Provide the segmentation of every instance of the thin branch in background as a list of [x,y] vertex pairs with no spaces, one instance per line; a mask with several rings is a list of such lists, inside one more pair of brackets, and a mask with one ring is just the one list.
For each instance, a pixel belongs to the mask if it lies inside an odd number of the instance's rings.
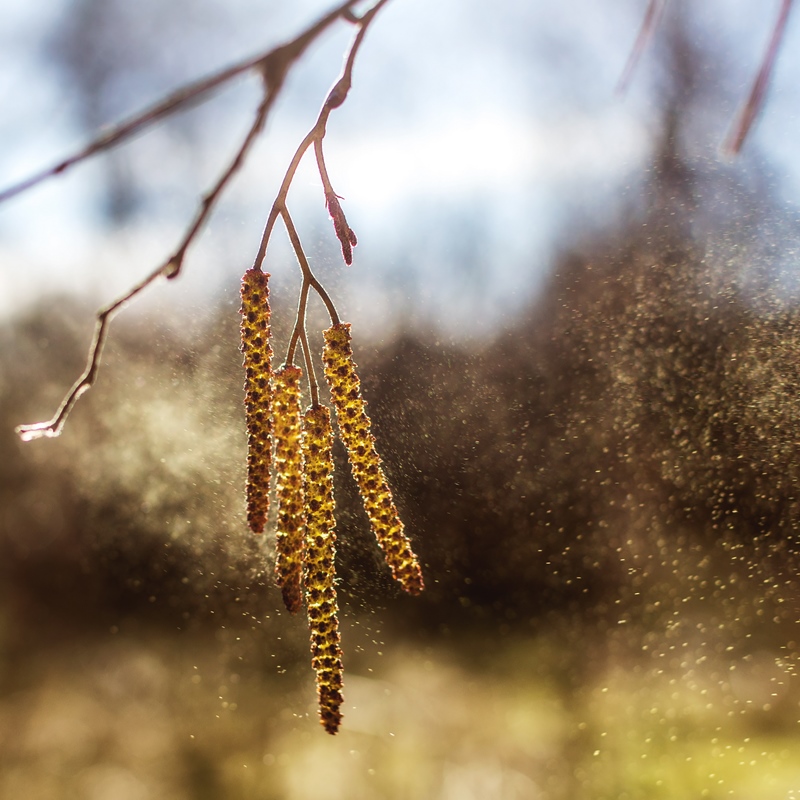
[[130,290],[97,313],[95,334],[90,349],[86,369],[66,395],[53,418],[45,422],[17,426],[16,431],[24,441],[59,435],[69,414],[77,401],[95,382],[109,322],[116,312],[162,276],[171,279],[179,276],[187,250],[199,233],[230,180],[243,164],[253,144],[262,130],[289,69],[305,51],[312,41],[357,0],[349,0],[289,43],[174,94],[145,112],[120,125],[59,165],[13,187],[0,194],[0,202],[24,191],[99,152],[121,142],[125,138],[175,111],[239,74],[246,69],[258,68],[264,77],[265,95],[259,107],[254,121],[232,159],[215,184],[202,198],[195,216],[173,254]]
[[312,358],[305,327],[303,326],[299,333],[299,337],[302,349],[307,372],[309,376],[308,378],[311,400],[311,406],[315,408],[319,406],[319,396],[317,379],[314,371]]
[[644,19],[631,52],[624,68],[616,89],[617,94],[623,94],[627,89],[633,73],[657,26],[666,4],[666,0],[650,0]]
[[779,16],[775,25],[760,68],[747,99],[730,133],[722,147],[722,152],[733,157],[739,153],[756,117],[763,105],[768,85],[794,0],[782,0]]

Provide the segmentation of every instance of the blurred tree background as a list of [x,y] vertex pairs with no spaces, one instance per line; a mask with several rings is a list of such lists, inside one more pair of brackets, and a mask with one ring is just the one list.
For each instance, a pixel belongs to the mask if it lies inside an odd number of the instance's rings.
[[[646,5],[632,1],[610,15],[614,45],[592,48],[611,28],[582,31],[573,14],[512,3],[496,16],[477,4],[435,7],[397,0],[373,30],[356,70],[352,115],[331,126],[329,164],[343,174],[360,241],[352,277],[340,268],[316,187],[297,190],[303,224],[317,236],[316,264],[354,325],[356,354],[386,467],[426,575],[426,592],[418,598],[399,597],[377,555],[346,468],[337,477],[345,685],[344,730],[333,740],[318,727],[305,624],[284,614],[271,572],[271,542],[251,538],[244,522],[245,445],[238,346],[238,276],[249,265],[274,183],[337,69],[337,33],[302,64],[256,161],[203,237],[178,284],[161,287],[114,322],[98,385],[77,406],[61,438],[22,444],[14,425],[47,417],[83,367],[95,305],[152,267],[231,147],[255,93],[244,84],[86,167],[88,189],[47,188],[0,211],[5,297],[0,333],[0,795],[33,798],[393,798],[788,798],[800,792],[800,685],[797,678],[800,467],[797,456],[800,329],[794,269],[800,233],[791,175],[766,121],[782,111],[773,105],[740,160],[726,161],[716,152],[754,69],[725,56],[726,37],[757,54],[760,43],[736,39],[753,19],[744,12],[713,39],[707,10],[672,4],[625,100],[611,95]],[[20,143],[28,122],[39,138],[31,145],[51,153],[188,79],[292,34],[312,16],[310,5],[170,4],[85,0],[49,6],[36,25],[20,12],[27,58],[51,78],[0,131],[24,173],[33,157]],[[497,91],[530,116],[530,147],[542,146],[537,126],[560,130],[601,117],[589,159],[602,158],[604,105],[635,120],[631,161],[609,150],[612,172],[550,175],[534,188],[525,151],[513,152],[521,171],[483,181],[434,190],[425,159],[403,206],[365,195],[358,159],[412,147],[416,129],[397,127],[410,108],[434,135],[448,108],[426,115],[446,95],[473,104],[465,118],[477,127],[500,112],[476,96],[477,75],[499,75],[501,63],[510,69]],[[271,265],[279,342],[291,324],[293,270]],[[498,153],[466,151],[459,165],[478,174]],[[552,159],[583,163],[577,138]],[[42,108],[59,95],[52,128],[42,129]],[[50,281],[48,259],[65,250],[61,273]],[[426,42],[449,69],[431,71]],[[387,64],[402,76],[386,98]],[[588,75],[598,76],[607,93],[594,97]],[[416,29],[420,56],[402,38]],[[475,63],[458,61],[479,42]]]

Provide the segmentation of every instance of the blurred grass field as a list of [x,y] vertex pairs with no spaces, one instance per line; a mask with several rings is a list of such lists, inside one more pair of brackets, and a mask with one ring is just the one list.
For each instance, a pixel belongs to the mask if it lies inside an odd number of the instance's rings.
[[449,635],[416,640],[386,632],[380,645],[362,625],[345,624],[346,674],[344,727],[337,737],[327,736],[317,722],[312,674],[304,661],[304,625],[283,617],[271,624],[207,635],[112,629],[105,634],[44,642],[11,659],[5,658],[0,707],[0,797],[204,800],[266,798],[357,800],[364,798],[498,799],[639,798],[792,798],[800,785],[800,737],[797,730],[800,687],[790,668],[777,665],[775,653],[761,651],[737,661],[723,651],[686,669],[680,658],[662,659],[633,651],[629,633],[612,633],[601,643],[593,633],[573,630],[567,640],[557,634]]

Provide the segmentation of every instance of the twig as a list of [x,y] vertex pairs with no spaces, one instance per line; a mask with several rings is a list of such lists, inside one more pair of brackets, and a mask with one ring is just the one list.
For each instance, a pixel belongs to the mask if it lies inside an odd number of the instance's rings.
[[304,251],[296,229],[288,210],[285,208],[281,210],[281,214],[303,275],[304,279],[318,294],[327,308],[332,324],[338,324],[340,320],[335,307],[329,295],[322,285],[313,274]]
[[[231,68],[222,74],[194,85],[191,89],[180,92],[136,118],[118,127],[114,135],[107,134],[61,165],[0,194],[0,201],[24,190],[103,149],[110,147],[135,131],[174,111],[180,106],[237,75],[246,68],[259,67],[265,80],[265,95],[259,107],[254,121],[232,159],[215,184],[202,198],[197,212],[175,251],[169,258],[126,293],[99,311],[96,318],[96,327],[85,370],[67,394],[52,419],[46,422],[17,426],[16,431],[25,442],[36,438],[58,436],[70,412],[81,395],[87,391],[95,382],[108,325],[114,313],[162,276],[171,279],[177,277],[181,270],[186,252],[199,233],[229,181],[242,165],[252,145],[263,127],[290,67],[318,35],[357,0],[349,0],[291,42],[247,63],[248,67]],[[324,296],[324,290],[318,283],[314,288]]]
[[[362,43],[368,27],[380,9],[389,1],[379,0],[376,4],[359,18],[348,15],[348,19],[358,26],[358,31],[349,50],[342,73],[326,97],[315,123],[299,145],[292,158],[268,216],[253,266],[254,268],[261,269],[276,221],[286,207],[286,199],[298,167],[303,157],[312,143],[321,142],[325,137],[328,119],[332,110],[341,106],[348,94],[352,84],[352,73],[356,55]],[[322,179],[325,190],[333,191],[326,171]]]
[[749,96],[742,109],[736,122],[722,147],[723,153],[733,156],[739,153],[760,109],[763,104],[769,80],[773,70],[774,64],[787,23],[793,0],[782,0],[781,9],[759,71],[753,84]]
[[268,91],[260,105],[254,122],[234,157],[213,188],[203,196],[200,206],[192,223],[189,227],[175,252],[164,266],[164,271],[167,278],[172,279],[178,276],[182,267],[186,251],[199,232],[225,187],[229,181],[242,165],[251,147],[258,135],[263,129],[264,124],[276,96],[275,92]]
[[107,328],[113,314],[123,305],[135,297],[163,273],[163,266],[146,277],[125,295],[98,311],[95,331],[88,358],[87,365],[84,372],[69,391],[53,418],[47,422],[18,426],[15,430],[24,442],[43,437],[54,437],[60,434],[67,417],[79,397],[92,386],[95,381],[99,363],[99,359],[107,333]]
[[632,75],[657,25],[666,4],[666,0],[650,0],[644,19],[631,52],[624,68],[616,89],[616,94],[623,94],[627,89]]
[[307,276],[304,272],[295,324],[291,338],[285,361],[287,365],[293,364],[296,347],[298,342],[300,342],[308,379],[311,401],[311,405],[316,408],[319,404],[319,391],[313,362],[311,356],[307,337],[306,324],[306,312],[310,283]]
[[303,278],[294,328],[290,340],[285,361],[286,365],[292,365],[294,361],[294,357],[297,343],[305,329],[306,315],[306,310],[310,284],[304,275]]
[[252,70],[259,70],[265,79],[271,92],[277,88],[276,78],[283,78],[291,65],[305,50],[312,41],[338,18],[343,17],[358,0],[347,0],[321,19],[310,28],[289,43],[241,62],[178,90],[164,99],[110,128],[77,152],[54,165],[0,192],[0,204],[63,172],[96,154],[109,149],[177,111],[202,101],[213,91],[230,82],[233,78]]
[[305,327],[303,327],[300,332],[299,337],[302,347],[306,369],[308,376],[311,405],[316,409],[319,405],[319,396],[318,385],[314,369]]

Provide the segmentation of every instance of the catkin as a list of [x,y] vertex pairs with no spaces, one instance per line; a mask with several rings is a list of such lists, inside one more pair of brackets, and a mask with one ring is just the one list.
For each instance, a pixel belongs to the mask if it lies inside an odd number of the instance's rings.
[[274,375],[273,415],[274,419],[275,456],[277,510],[276,555],[275,573],[278,585],[281,589],[285,606],[291,613],[295,613],[302,607],[302,574],[304,553],[303,470],[301,439],[300,380],[303,371],[293,364],[279,368]]
[[272,418],[272,384],[270,332],[270,314],[268,281],[269,275],[257,269],[249,269],[243,274],[241,286],[241,348],[245,370],[245,406],[248,437],[247,476],[246,492],[248,524],[254,533],[263,533],[269,506]]
[[340,434],[347,451],[353,475],[357,483],[373,531],[394,577],[408,593],[418,595],[424,587],[420,566],[407,538],[392,497],[371,432],[371,425],[360,390],[360,380],[356,374],[351,345],[350,323],[339,323],[324,332],[325,344],[323,354],[325,373],[336,412]]
[[316,672],[320,720],[326,731],[332,735],[337,732],[341,719],[343,673],[337,612],[337,601],[335,585],[335,531],[333,485],[332,431],[329,410],[325,407],[310,407],[303,417],[304,494],[305,498],[306,538],[304,578],[311,644],[312,666]]

